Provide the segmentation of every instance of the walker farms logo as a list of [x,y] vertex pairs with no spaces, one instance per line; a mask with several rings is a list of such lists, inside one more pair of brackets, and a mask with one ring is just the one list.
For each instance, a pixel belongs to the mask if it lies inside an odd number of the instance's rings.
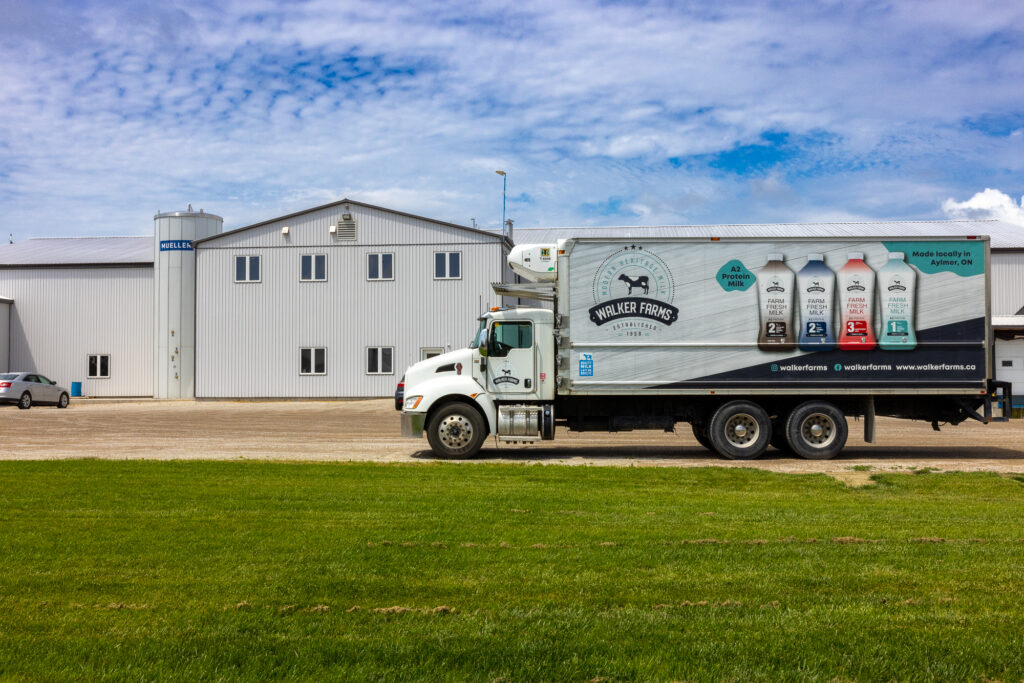
[[589,309],[590,320],[597,326],[609,325],[622,336],[644,336],[665,326],[673,324],[678,318],[678,309],[671,304],[674,294],[674,284],[672,276],[663,260],[640,245],[632,244],[619,249],[603,261],[596,272],[593,287],[595,305]]

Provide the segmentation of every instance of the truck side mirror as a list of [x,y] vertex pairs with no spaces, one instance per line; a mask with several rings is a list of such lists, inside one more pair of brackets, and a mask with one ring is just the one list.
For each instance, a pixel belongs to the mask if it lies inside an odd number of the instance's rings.
[[486,328],[480,331],[477,341],[477,347],[482,357],[486,357],[489,352],[489,341]]

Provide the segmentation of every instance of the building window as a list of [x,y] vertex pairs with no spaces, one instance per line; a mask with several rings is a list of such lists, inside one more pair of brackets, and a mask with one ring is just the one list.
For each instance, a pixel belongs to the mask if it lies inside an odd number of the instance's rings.
[[300,375],[326,375],[326,348],[300,348]]
[[308,255],[301,255],[301,272],[300,279],[303,281],[326,281],[326,255],[322,254]]
[[367,280],[394,280],[393,257],[393,253],[368,253],[367,272]]
[[425,348],[421,348],[421,360],[425,360],[444,354],[444,349],[440,347],[429,347]]
[[109,362],[110,358],[109,354],[89,354],[88,358],[87,379],[94,379],[109,378]]
[[435,252],[434,275],[434,279],[461,279],[461,252]]
[[1013,360],[1011,359],[1009,360],[1002,360],[1001,363],[1001,367],[1013,367]]
[[235,282],[259,282],[261,274],[260,271],[260,256],[235,256]]
[[393,347],[368,347],[367,352],[367,374],[393,374]]

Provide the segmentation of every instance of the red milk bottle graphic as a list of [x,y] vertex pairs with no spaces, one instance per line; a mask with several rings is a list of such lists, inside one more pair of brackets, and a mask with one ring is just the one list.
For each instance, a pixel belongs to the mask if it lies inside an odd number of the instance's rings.
[[839,340],[840,350],[869,350],[875,348],[876,340],[873,328],[873,312],[875,273],[864,261],[864,254],[859,252],[848,253],[848,261],[838,273],[841,315],[841,326]]

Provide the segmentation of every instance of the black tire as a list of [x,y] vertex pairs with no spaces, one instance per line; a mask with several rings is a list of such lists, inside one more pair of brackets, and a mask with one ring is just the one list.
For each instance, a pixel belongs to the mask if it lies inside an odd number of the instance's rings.
[[62,409],[66,409],[69,405],[69,397],[67,393],[62,393],[59,398],[57,404],[57,408]]
[[785,431],[793,451],[802,458],[816,460],[828,460],[839,454],[845,445],[848,437],[848,427],[845,416],[842,411],[832,404],[824,401],[808,401],[798,406],[790,415],[787,421]]
[[708,427],[708,435],[714,450],[724,457],[731,459],[746,460],[755,459],[764,453],[771,438],[771,421],[767,413],[760,405],[747,401],[732,401],[721,406],[714,412]]
[[696,423],[691,423],[692,432],[694,437],[702,447],[713,452],[715,450],[709,438],[705,427]]
[[474,457],[479,451],[487,435],[484,419],[476,409],[463,403],[451,402],[441,406],[432,414],[427,425],[427,438],[432,450],[437,457],[444,459],[468,459]]
[[32,408],[32,398],[29,392],[24,392],[20,398],[18,405],[19,409],[26,410]]

